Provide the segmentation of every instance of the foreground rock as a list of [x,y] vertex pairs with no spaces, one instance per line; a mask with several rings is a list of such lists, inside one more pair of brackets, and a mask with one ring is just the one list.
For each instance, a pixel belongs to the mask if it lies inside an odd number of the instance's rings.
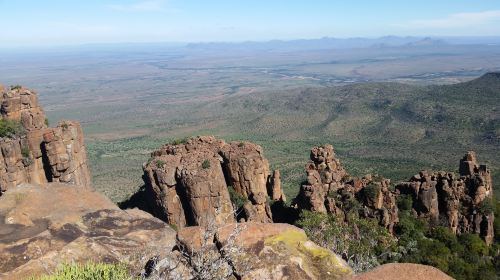
[[86,188],[57,183],[53,183],[42,186],[24,184],[12,188],[0,198],[0,279],[23,279],[28,276],[49,273],[62,263],[95,261],[93,262],[124,262],[134,270],[140,271],[146,260],[161,252],[169,252],[175,244],[175,232],[163,222],[140,210],[123,211],[102,195]]
[[[211,229],[210,227],[187,227],[179,231],[177,238],[178,242],[178,247],[192,257],[191,263],[199,261],[202,267],[209,267],[213,263],[221,263],[217,268],[209,272],[212,276],[218,273],[228,273],[234,279],[341,279],[352,274],[352,271],[343,260],[332,252],[316,245],[307,238],[304,231],[291,225],[285,224],[257,223],[249,222],[247,223],[229,224]],[[223,256],[231,256],[225,263],[220,261]],[[160,265],[157,269],[162,270]],[[227,262],[227,267],[223,266]]]
[[284,200],[278,171],[271,174],[268,161],[264,158],[261,146],[246,142],[237,142],[227,143],[212,136],[202,136],[190,139],[182,144],[168,144],[151,154],[151,158],[143,167],[148,202],[152,212],[156,216],[169,223],[181,228],[186,226],[207,225],[208,221],[214,219],[219,224],[231,223],[235,221],[233,213],[239,209],[234,209],[230,194],[244,202],[242,220],[262,222],[272,222],[272,215],[268,200],[268,195],[277,200]]
[[388,264],[382,265],[370,271],[356,275],[347,279],[354,280],[427,280],[431,279],[436,280],[452,280],[453,278],[447,275],[438,269],[430,266],[416,264],[406,263],[395,263],[393,264]]
[[436,172],[422,171],[411,178],[409,182],[400,183],[395,187],[403,194],[409,195],[413,200],[412,210],[415,215],[421,218],[426,219],[432,224],[444,223],[454,234],[470,233],[477,233],[484,238],[487,244],[492,244],[494,237],[494,214],[488,205],[493,197],[493,185],[490,170],[484,165],[478,165],[475,152],[468,152],[460,161],[458,176],[451,172]]
[[0,112],[2,120],[10,121],[20,126],[17,133],[0,138],[0,194],[17,185],[24,183],[44,184],[50,182],[62,182],[86,186],[91,186],[91,180],[87,163],[87,159],[82,130],[78,122],[70,121],[60,122],[56,128],[47,128],[45,113],[38,103],[37,94],[33,91],[20,87],[15,87],[9,90],[5,89],[0,90],[1,104]]

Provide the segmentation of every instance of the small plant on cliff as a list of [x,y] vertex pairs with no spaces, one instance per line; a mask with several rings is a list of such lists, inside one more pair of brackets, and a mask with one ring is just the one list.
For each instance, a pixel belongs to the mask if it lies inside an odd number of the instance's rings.
[[18,90],[22,88],[22,86],[20,85],[11,85],[10,88],[12,90]]
[[211,164],[209,160],[207,159],[205,159],[202,163],[202,165],[201,165],[203,169],[209,169],[211,166]]
[[31,165],[33,162],[32,158],[31,157],[31,153],[29,147],[25,146],[22,146],[21,149],[21,153],[23,158],[22,160],[24,165],[27,166]]
[[25,146],[24,145],[21,149],[21,153],[24,158],[26,158],[30,157],[30,151],[29,147]]
[[25,132],[23,127],[21,123],[17,121],[4,119],[0,119],[0,137],[6,137],[13,138],[21,135]]
[[46,126],[49,126],[49,122],[48,118],[45,118],[44,122]]
[[155,161],[157,168],[163,168],[166,164],[166,162],[162,160],[156,160],[156,163]]
[[66,122],[63,122],[61,125],[61,127],[64,129],[62,130],[67,130],[69,126]]
[[187,140],[190,138],[186,137],[185,138],[181,138],[175,139],[169,143],[172,145],[178,145],[187,143]]
[[478,209],[477,210],[480,214],[487,215],[488,215],[494,212],[495,210],[495,203],[493,199],[494,198],[486,198],[478,205]]
[[374,183],[370,183],[365,187],[363,189],[363,193],[368,199],[375,200],[377,197],[381,189],[382,188],[378,185]]
[[233,186],[228,186],[228,190],[230,197],[231,202],[233,203],[234,207],[236,210],[241,208],[245,203],[248,200],[236,191]]
[[240,142],[238,145],[238,147],[242,148],[246,145],[245,144],[244,142]]

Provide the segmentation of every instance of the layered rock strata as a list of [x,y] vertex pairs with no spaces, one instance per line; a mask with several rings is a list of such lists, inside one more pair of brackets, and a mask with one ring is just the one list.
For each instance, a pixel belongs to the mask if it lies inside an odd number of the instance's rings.
[[1,101],[0,112],[2,121],[7,122],[16,132],[9,132],[0,139],[0,193],[22,183],[44,184],[50,182],[63,182],[91,186],[91,180],[87,162],[86,150],[83,140],[83,133],[79,123],[72,121],[61,121],[56,128],[48,128],[45,115],[39,104],[36,92],[17,86],[8,90],[4,89],[0,91]]
[[[268,195],[277,200],[285,200],[284,196],[281,191],[279,172],[271,174],[268,161],[264,156],[260,146],[247,142],[237,142],[227,143],[212,136],[201,136],[187,140],[182,144],[168,144],[151,154],[151,159],[143,165],[146,189],[150,207],[154,215],[169,223],[179,227],[199,225],[206,225],[212,221],[219,224],[234,222],[234,211],[242,210],[243,221],[272,222],[272,215],[268,201]],[[237,197],[245,201],[242,209],[234,209],[230,196]]]

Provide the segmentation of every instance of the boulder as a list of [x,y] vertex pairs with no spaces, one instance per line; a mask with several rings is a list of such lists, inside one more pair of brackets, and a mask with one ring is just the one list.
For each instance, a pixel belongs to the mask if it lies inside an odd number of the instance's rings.
[[169,252],[175,244],[175,233],[168,225],[146,213],[136,209],[123,211],[102,195],[85,187],[59,183],[50,183],[43,186],[24,184],[14,187],[0,197],[0,279],[23,279],[30,276],[52,272],[62,263],[84,263],[90,261],[112,263],[124,262],[135,272],[140,272],[146,260],[162,252]]
[[206,235],[207,229],[203,227],[186,227],[177,234],[178,248],[185,248],[190,253],[204,251],[208,247],[210,252],[221,254],[232,250],[237,253],[231,261],[233,275],[238,279],[341,279],[353,273],[350,267],[338,256],[332,252],[317,245],[308,239],[303,230],[288,224],[246,222],[248,223],[228,224],[217,228]]
[[453,278],[447,275],[438,269],[433,267],[424,265],[408,263],[392,263],[390,264],[385,264],[377,267],[370,271],[352,276],[346,279],[353,280],[426,280],[430,279],[437,280],[452,280]]

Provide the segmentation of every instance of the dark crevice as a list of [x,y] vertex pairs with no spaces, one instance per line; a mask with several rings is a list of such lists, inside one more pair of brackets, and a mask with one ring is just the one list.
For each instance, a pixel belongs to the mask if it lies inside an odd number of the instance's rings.
[[53,181],[52,167],[51,167],[47,152],[44,141],[40,144],[40,148],[42,156],[42,161],[45,177],[48,183]]

